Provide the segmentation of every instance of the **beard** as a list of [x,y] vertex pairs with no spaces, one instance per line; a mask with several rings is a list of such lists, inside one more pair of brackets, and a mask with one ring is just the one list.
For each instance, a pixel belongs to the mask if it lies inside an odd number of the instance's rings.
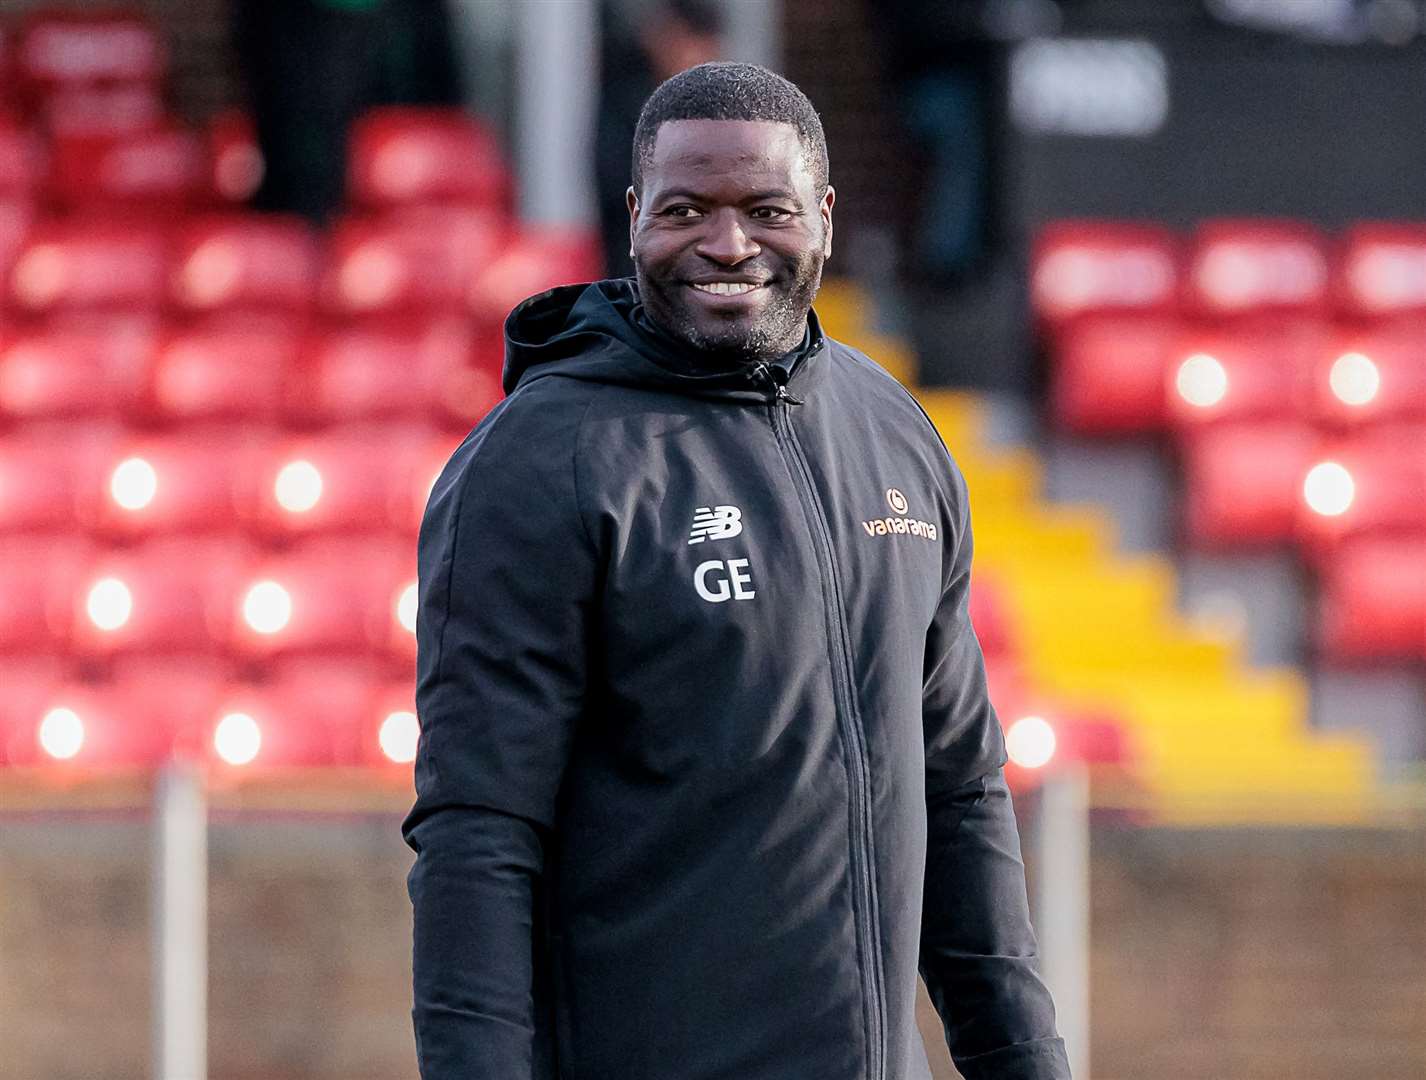
[[784,261],[780,274],[765,286],[769,293],[766,303],[749,318],[718,320],[702,319],[687,298],[687,287],[679,281],[651,275],[636,257],[635,266],[638,286],[647,314],[658,326],[714,364],[725,366],[777,359],[799,345],[805,334],[808,313],[820,285],[824,258],[820,249],[806,251],[794,261]]

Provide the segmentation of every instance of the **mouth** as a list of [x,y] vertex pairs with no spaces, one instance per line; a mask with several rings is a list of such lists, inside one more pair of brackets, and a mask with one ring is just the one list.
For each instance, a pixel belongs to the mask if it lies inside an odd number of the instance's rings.
[[766,283],[719,281],[721,282],[689,283],[691,288],[708,295],[715,296],[729,297],[745,295],[766,287]]

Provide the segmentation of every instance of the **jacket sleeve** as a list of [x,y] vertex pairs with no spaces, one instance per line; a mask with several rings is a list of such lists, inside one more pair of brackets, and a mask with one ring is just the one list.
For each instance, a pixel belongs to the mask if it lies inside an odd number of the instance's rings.
[[1000,724],[988,697],[983,657],[968,616],[972,538],[964,481],[953,467],[961,517],[949,574],[926,644],[923,713],[925,731],[928,835],[919,968],[942,1022],[954,1062],[966,1080],[1070,1080],[1063,1042],[1056,1035],[1053,1001],[1036,971],[1036,943],[1030,921],[1018,832],[1002,767],[1006,759]]
[[573,448],[577,424],[558,408],[540,410],[511,398],[456,453],[433,489],[420,536],[417,707],[421,730],[415,767],[416,800],[401,829],[417,857],[407,880],[413,908],[413,1018],[422,1080],[530,1080],[548,1074],[552,1052],[540,959],[545,848],[554,825],[556,797],[585,695],[586,656],[597,561],[577,505]]

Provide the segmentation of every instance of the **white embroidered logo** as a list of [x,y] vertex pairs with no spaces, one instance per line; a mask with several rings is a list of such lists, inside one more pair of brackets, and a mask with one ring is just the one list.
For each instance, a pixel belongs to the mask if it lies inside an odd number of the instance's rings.
[[740,535],[742,531],[742,514],[738,507],[731,505],[719,505],[712,507],[700,507],[695,510],[689,541],[690,545],[701,543],[708,540],[728,539]]

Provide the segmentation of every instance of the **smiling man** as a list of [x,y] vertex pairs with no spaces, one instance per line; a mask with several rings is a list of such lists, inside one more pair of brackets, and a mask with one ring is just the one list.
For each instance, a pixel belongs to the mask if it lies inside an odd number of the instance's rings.
[[914,399],[866,356],[823,335],[811,306],[832,247],[833,194],[821,121],[797,87],[757,66],[719,63],[692,68],[663,83],[646,104],[636,133],[629,205],[636,278],[556,289],[522,303],[507,320],[506,399],[461,444],[434,487],[420,536],[417,800],[402,829],[417,858],[408,881],[415,917],[413,1013],[423,1080],[927,1080],[929,1071],[913,1020],[917,971],[925,979],[959,1069],[968,1080],[1067,1080],[1069,1073],[1048,994],[1038,977],[1000,727],[987,696],[983,660],[967,615],[971,542],[965,482]]

